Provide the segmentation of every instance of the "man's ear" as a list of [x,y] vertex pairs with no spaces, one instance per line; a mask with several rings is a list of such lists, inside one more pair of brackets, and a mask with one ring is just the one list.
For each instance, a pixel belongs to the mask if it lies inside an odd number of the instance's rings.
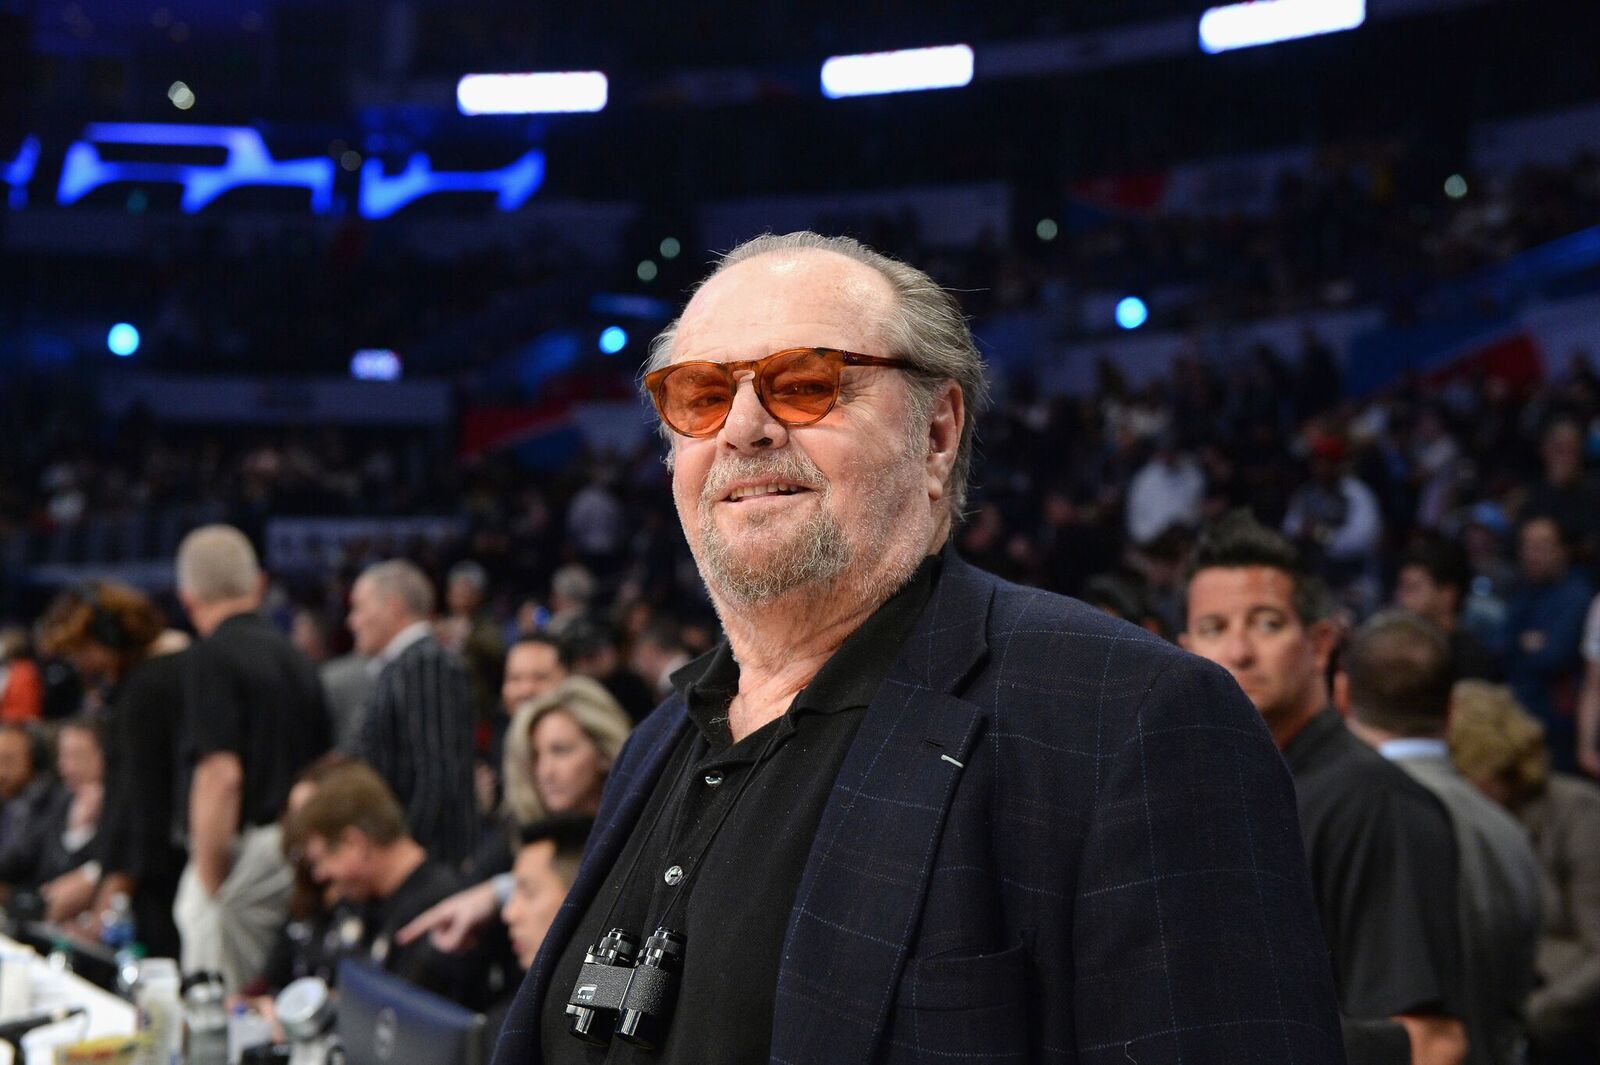
[[1339,670],[1333,677],[1332,690],[1332,702],[1342,717],[1348,717],[1350,709],[1349,700],[1349,682],[1348,675],[1343,670]]
[[1311,644],[1318,673],[1326,675],[1338,646],[1340,637],[1340,628],[1334,620],[1324,619],[1313,623],[1307,629],[1307,638]]
[[965,421],[964,397],[958,384],[953,380],[946,380],[934,394],[929,424],[926,459],[929,499],[938,500],[945,496],[950,473],[954,466]]

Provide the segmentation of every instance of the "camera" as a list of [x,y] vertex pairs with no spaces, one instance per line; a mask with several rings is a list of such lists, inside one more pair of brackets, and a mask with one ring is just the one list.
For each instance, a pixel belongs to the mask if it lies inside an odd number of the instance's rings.
[[620,928],[613,928],[594,946],[587,951],[565,1011],[570,1016],[569,1031],[578,1038],[596,1045],[607,1045],[615,1028],[633,972],[633,968],[639,945],[636,937]]
[[623,1001],[617,1035],[626,1042],[647,1050],[656,1050],[664,1040],[672,1015],[684,953],[685,937],[662,926],[647,940],[636,964]]

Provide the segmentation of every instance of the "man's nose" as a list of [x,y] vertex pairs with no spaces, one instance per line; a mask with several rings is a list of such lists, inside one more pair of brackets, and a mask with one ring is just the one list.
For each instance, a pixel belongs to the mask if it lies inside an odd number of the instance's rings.
[[1224,651],[1227,663],[1234,666],[1247,666],[1255,660],[1255,647],[1247,632],[1241,630],[1228,636],[1224,644]]
[[728,415],[718,435],[720,441],[738,450],[775,448],[782,446],[786,439],[787,430],[760,402],[752,376],[736,381],[734,395]]

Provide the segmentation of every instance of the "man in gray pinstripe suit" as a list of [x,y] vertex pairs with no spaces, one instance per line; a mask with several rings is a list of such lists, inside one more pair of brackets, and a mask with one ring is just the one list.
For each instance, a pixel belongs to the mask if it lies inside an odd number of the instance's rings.
[[419,568],[403,559],[375,564],[363,572],[352,588],[349,624],[359,653],[371,656],[376,676],[361,723],[355,753],[380,773],[405,809],[412,837],[434,858],[454,866],[469,854],[477,836],[473,786],[474,715],[465,667],[434,638],[429,622],[434,606],[434,588]]

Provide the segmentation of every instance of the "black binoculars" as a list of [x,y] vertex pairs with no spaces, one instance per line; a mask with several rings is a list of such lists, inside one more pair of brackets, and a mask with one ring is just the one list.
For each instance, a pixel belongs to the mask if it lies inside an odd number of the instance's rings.
[[640,948],[636,936],[615,927],[587,951],[565,1011],[570,1016],[569,1029],[574,1036],[596,1045],[606,1045],[613,1035],[646,1050],[660,1049],[670,1024],[686,940],[680,933],[661,927]]

